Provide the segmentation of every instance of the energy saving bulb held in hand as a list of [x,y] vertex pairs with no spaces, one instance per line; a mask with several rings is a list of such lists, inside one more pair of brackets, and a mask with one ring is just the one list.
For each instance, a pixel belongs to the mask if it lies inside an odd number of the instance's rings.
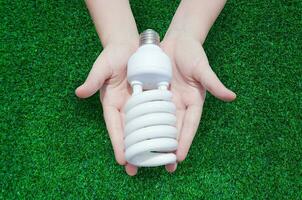
[[149,29],[140,34],[140,47],[130,58],[128,62],[127,73],[128,80],[133,89],[133,93],[125,107],[126,118],[125,123],[125,153],[127,162],[136,166],[147,167],[157,166],[169,164],[177,162],[175,152],[177,148],[177,139],[176,118],[175,114],[176,110],[175,106],[172,102],[172,94],[168,89],[172,74],[171,64],[168,56],[162,50],[159,46],[159,35],[154,31]]

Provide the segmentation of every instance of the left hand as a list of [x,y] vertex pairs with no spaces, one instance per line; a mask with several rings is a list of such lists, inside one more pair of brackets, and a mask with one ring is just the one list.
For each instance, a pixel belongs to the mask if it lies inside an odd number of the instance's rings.
[[[173,94],[173,100],[177,109],[176,115],[177,119],[177,128],[179,132],[178,139],[179,145],[176,153],[178,162],[183,161],[187,155],[198,127],[207,90],[213,95],[219,99],[226,101],[232,101],[236,98],[236,94],[224,86],[210,67],[206,54],[200,42],[192,37],[183,33],[182,33],[171,36],[165,37],[161,44],[161,47],[170,58],[172,63],[173,75],[171,83],[171,90]],[[171,164],[166,166],[166,169],[171,172],[175,171],[177,164]]]

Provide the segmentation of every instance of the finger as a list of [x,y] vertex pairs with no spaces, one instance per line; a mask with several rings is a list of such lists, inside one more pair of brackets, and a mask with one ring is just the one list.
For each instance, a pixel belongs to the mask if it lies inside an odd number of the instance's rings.
[[[183,118],[185,114],[185,110],[179,109],[177,109],[176,114],[177,122],[176,126],[177,130],[177,141],[180,135],[180,131],[182,127],[183,119]],[[177,167],[177,163],[172,163],[174,164],[167,164],[165,167],[167,171],[171,173],[175,171]]]
[[192,143],[194,137],[198,128],[202,110],[202,105],[190,105],[187,109],[184,117],[183,126],[182,128],[177,150],[176,155],[179,162],[183,161],[186,157],[188,153],[190,147]]
[[86,98],[91,96],[97,92],[102,86],[104,84],[105,80],[109,78],[111,74],[108,63],[104,57],[104,53],[102,52],[101,54],[96,60],[85,82],[80,86],[76,89],[76,95],[81,98]]
[[176,113],[177,122],[176,127],[177,125],[176,129],[177,127],[177,139],[179,138],[181,129],[183,124],[183,119],[185,114],[185,110],[177,110]]
[[165,166],[166,170],[171,173],[173,173],[177,168],[177,163],[172,163],[174,164],[169,164]]
[[222,82],[221,82],[217,76],[213,71],[209,65],[204,65],[206,66],[198,66],[198,73],[196,73],[196,79],[213,95],[219,99],[223,100],[224,101],[231,101],[235,99],[236,98],[236,94],[232,91],[225,87]]
[[135,176],[137,174],[138,168],[135,166],[129,163],[127,163],[125,167],[125,169],[126,173],[130,176]]
[[124,152],[124,148],[123,133],[121,118],[120,112],[115,107],[111,106],[104,106],[103,108],[104,112],[104,116],[107,128],[113,148],[116,160],[120,165],[124,165],[126,164]]

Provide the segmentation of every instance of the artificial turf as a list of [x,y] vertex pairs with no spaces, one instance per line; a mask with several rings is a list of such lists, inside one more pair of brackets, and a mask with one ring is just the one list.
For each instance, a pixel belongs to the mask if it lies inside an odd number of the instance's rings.
[[[80,100],[74,94],[74,89],[82,83],[95,59],[102,49],[93,25],[83,1],[69,1],[59,0],[53,1],[39,0],[33,1],[1,0],[0,5],[0,92],[1,96],[0,157],[0,199],[170,199],[302,199],[302,65],[301,41],[302,31],[302,2],[298,0],[251,1],[245,0],[232,0],[228,2],[209,34],[204,46],[212,66],[224,83],[237,93],[237,100],[232,103],[224,103],[208,94],[201,123],[187,159],[179,165],[175,174],[169,174],[162,168],[141,169],[136,177],[130,177],[125,174],[124,169],[116,164],[102,115],[102,110],[97,94],[87,100]],[[179,1],[154,0],[146,1],[132,0],[131,4],[137,23],[139,31],[149,28],[155,29],[163,36],[178,5]]]

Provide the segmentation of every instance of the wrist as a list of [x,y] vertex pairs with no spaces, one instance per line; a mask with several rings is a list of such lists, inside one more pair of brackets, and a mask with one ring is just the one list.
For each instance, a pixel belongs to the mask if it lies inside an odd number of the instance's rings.
[[180,29],[176,28],[170,29],[170,27],[166,34],[163,40],[163,41],[176,42],[180,40],[194,40],[202,43],[202,39],[192,32],[184,29]]
[[86,0],[87,7],[91,15],[99,37],[103,46],[104,47],[113,44],[135,44],[136,41],[138,41],[138,33],[136,25],[134,18],[132,14],[131,8],[128,0],[124,1],[116,0],[109,1],[101,0]]
[[102,44],[104,48],[108,46],[123,46],[127,47],[131,49],[137,49],[139,44],[139,38],[138,34],[133,34],[135,35],[129,36],[124,35],[122,36],[110,37],[103,41],[102,40]]
[[171,23],[171,24],[164,38],[170,39],[181,38],[190,38],[200,42],[202,44],[203,44],[206,38],[208,31],[204,30],[201,30],[204,28],[199,26],[191,26],[188,19],[184,18],[181,19],[178,19]]
[[171,37],[175,37],[175,35],[183,35],[191,37],[197,40],[202,44],[205,40],[208,33],[211,27],[221,11],[226,1],[225,0],[219,1],[215,1],[207,0],[203,1],[197,0],[192,0],[190,1],[181,1],[181,2],[173,18],[170,26],[166,34],[167,38]]
[[[121,41],[117,42],[110,43],[105,47],[104,48],[105,51],[110,52],[110,57],[113,58],[118,58],[120,54],[121,55],[122,55],[130,57],[138,48],[138,42],[128,42],[130,41],[124,42],[119,42]],[[112,61],[112,63],[114,62],[116,61]]]

